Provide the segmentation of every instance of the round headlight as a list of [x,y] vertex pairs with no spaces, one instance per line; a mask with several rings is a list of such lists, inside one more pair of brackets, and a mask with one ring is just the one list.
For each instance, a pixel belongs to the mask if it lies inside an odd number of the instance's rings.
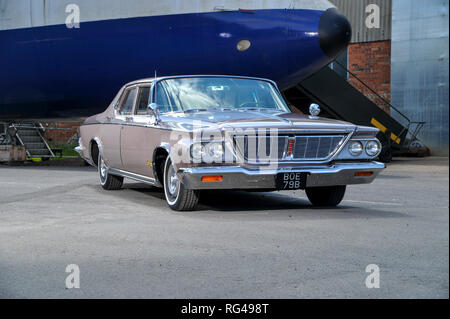
[[379,154],[381,150],[381,146],[379,142],[374,140],[367,142],[365,149],[366,153],[370,156],[375,156]]
[[361,142],[357,141],[352,141],[351,143],[350,141],[349,147],[348,149],[351,155],[356,156],[360,155],[363,151],[363,146]]
[[194,159],[199,160],[203,157],[205,153],[205,149],[203,145],[200,143],[196,143],[191,146],[191,154]]
[[209,143],[206,148],[207,149],[207,153],[209,156],[210,157],[216,159],[221,159],[224,153],[222,143]]

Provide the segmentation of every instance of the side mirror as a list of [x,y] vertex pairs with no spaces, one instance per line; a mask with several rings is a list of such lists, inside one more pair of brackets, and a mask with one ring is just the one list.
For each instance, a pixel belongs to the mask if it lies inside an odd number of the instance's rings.
[[310,111],[311,116],[317,117],[320,113],[321,110],[319,105],[314,103],[312,103],[309,108],[309,113]]
[[155,120],[155,124],[158,124],[160,122],[159,109],[157,104],[156,103],[152,103],[148,105],[147,111],[148,115],[153,116]]

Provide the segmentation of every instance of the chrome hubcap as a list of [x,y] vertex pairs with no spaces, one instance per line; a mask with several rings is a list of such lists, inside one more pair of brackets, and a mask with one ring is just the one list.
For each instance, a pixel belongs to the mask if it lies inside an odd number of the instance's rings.
[[168,190],[170,194],[171,195],[175,195],[177,191],[179,183],[179,181],[175,171],[171,165],[170,167],[167,174],[168,178]]
[[102,177],[105,177],[106,175],[106,166],[102,158],[101,157],[100,166],[100,173]]

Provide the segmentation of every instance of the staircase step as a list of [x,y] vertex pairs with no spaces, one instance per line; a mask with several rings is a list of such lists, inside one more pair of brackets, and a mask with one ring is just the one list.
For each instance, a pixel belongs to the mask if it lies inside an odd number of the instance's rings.
[[41,142],[41,140],[42,140],[40,136],[21,136],[19,135],[21,139],[24,144],[31,143]]
[[38,157],[44,155],[51,155],[48,149],[27,149],[31,156],[36,157]]
[[17,134],[20,136],[39,136],[39,134],[37,130],[33,129],[28,130],[24,129],[21,129],[17,131]]
[[27,150],[42,149],[46,149],[46,145],[42,142],[24,142],[25,146]]

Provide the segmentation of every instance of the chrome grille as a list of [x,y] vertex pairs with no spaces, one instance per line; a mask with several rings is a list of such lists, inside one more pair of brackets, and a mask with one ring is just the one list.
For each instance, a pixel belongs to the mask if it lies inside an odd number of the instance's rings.
[[[287,143],[288,137],[286,136],[252,136],[245,135],[241,136],[234,136],[235,147],[244,158],[246,161],[257,162],[278,161],[283,159]],[[269,151],[275,149],[277,151]]]
[[345,137],[344,135],[331,135],[329,136],[296,136],[293,154],[293,159],[304,160],[322,160],[326,159],[337,150],[341,143]]
[[[335,153],[341,144],[344,142],[346,135],[298,135],[291,137],[286,135],[280,136],[272,136],[266,135],[262,136],[242,135],[233,136],[235,149],[243,157],[245,161],[252,162],[283,161],[298,160],[298,161],[315,160],[325,160]],[[293,147],[291,156],[288,153],[288,142],[293,139]],[[276,148],[275,152],[270,153],[270,150]]]

